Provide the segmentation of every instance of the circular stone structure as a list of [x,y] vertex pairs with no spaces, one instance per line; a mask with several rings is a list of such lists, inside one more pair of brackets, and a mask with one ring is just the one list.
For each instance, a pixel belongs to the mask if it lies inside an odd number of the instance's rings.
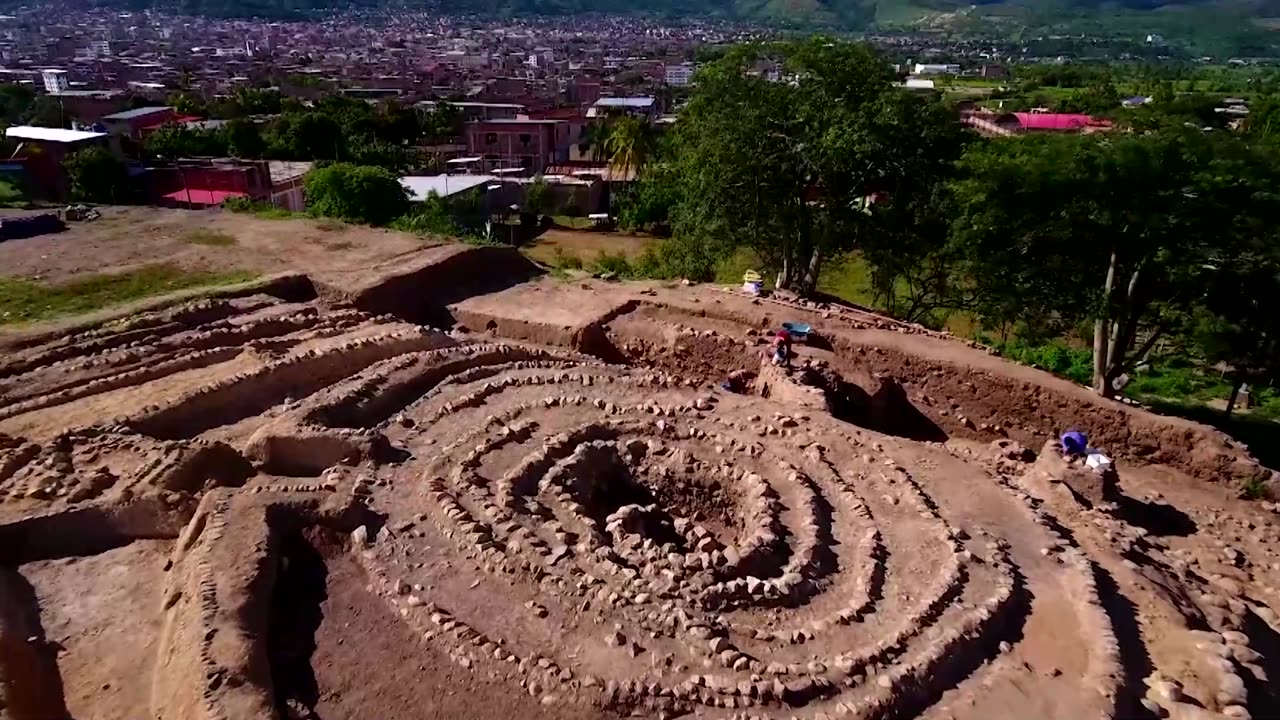
[[[942,343],[994,374],[1001,364],[959,343],[829,309],[791,303],[788,314],[823,313],[830,349],[801,349],[801,368],[789,373],[759,364],[757,306],[744,299],[708,314],[719,296],[637,288],[586,322],[570,316],[556,333],[529,324],[529,303],[493,294],[464,314],[480,328],[494,308],[514,307],[509,339],[438,331],[361,311],[253,297],[204,301],[19,343],[0,369],[0,682],[3,718],[495,717],[952,718],[1262,717],[1277,708],[1268,680],[1277,646],[1273,504],[1237,502],[1227,490],[1185,474],[1210,462],[1202,455],[1151,466],[1127,459],[1104,487],[1047,446],[1037,455],[1012,438],[1015,423],[938,401],[964,384],[936,385],[946,368],[929,357]],[[913,373],[856,372],[848,358],[884,355],[846,345],[923,337]],[[1103,408],[1133,426],[1225,442],[1199,426],[1166,427],[1140,410]],[[974,390],[973,402],[1031,376],[1018,367]],[[1059,403],[1093,403],[1046,379],[1037,394],[1061,393]],[[741,369],[744,393],[724,391],[719,379]],[[542,332],[560,346],[527,342]],[[1175,456],[1168,442],[1147,455]]]

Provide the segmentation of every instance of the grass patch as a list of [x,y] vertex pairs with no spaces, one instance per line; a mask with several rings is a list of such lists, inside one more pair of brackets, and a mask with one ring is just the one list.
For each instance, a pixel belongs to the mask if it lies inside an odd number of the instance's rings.
[[0,179],[0,207],[19,208],[26,208],[29,204],[28,199],[22,191],[13,183],[8,180]]
[[150,265],[127,273],[91,275],[58,286],[17,278],[0,278],[0,326],[28,323],[60,317],[82,314],[141,299],[187,289],[232,284],[253,279],[257,274],[244,271],[218,272],[189,272],[170,265]]
[[251,214],[261,219],[277,220],[309,217],[304,213],[294,212],[283,208],[279,208],[271,206],[267,206],[253,210]]
[[829,261],[819,276],[818,290],[846,301],[867,307],[873,307],[875,298],[872,287],[870,270],[863,258],[857,252],[851,252]]
[[199,245],[215,247],[227,247],[237,245],[238,241],[235,237],[225,232],[212,230],[198,229],[187,233],[185,237],[186,242]]
[[624,253],[611,253],[601,250],[591,265],[591,271],[596,274],[609,274],[621,278],[636,278],[638,273]]
[[1092,380],[1092,351],[1085,348],[1075,348],[1061,342],[1037,343],[1028,343],[1016,338],[1003,342],[979,334],[976,339],[980,342],[996,349],[1006,359],[1025,365],[1035,367],[1084,385],[1089,385]]
[[269,203],[257,201],[241,197],[229,198],[223,204],[221,208],[233,212],[252,215],[259,218],[274,220],[307,217],[304,213],[298,213],[283,208],[279,208]]
[[[865,262],[857,252],[851,252],[827,261],[820,274],[817,290],[848,302],[869,307],[873,306],[874,295],[871,287],[870,272]],[[715,280],[717,284],[740,286],[743,282],[744,272],[754,270],[761,274],[765,289],[773,289],[777,269],[768,268],[751,250],[740,249],[732,255],[724,259],[717,265]]]
[[564,270],[578,270],[583,269],[584,265],[583,260],[576,255],[566,253],[563,248],[556,247],[550,265],[554,268]]
[[589,218],[563,215],[556,215],[552,217],[554,225],[561,227],[576,230],[593,230],[593,223]]
[[732,255],[720,261],[716,266],[715,281],[718,284],[742,286],[745,272],[753,269],[760,273],[765,289],[773,289],[775,274],[767,269],[753,252],[742,247]]
[[[617,264],[615,258],[620,256],[634,267],[646,250],[654,245],[653,239],[617,235],[608,233],[586,233],[553,228],[520,248],[523,255],[536,262],[549,267],[561,267],[565,269],[578,269],[596,264],[602,254],[611,258],[605,262]],[[638,268],[631,267],[632,273],[638,272]]]
[[1242,482],[1240,490],[1240,498],[1248,500],[1262,500],[1267,498],[1267,487],[1266,482],[1258,478],[1251,478]]

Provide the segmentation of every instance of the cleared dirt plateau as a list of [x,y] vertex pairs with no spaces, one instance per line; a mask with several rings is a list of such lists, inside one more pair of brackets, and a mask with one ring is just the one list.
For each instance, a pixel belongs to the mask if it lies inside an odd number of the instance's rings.
[[[1278,482],[1245,448],[1208,428],[1098,399],[1088,391],[952,339],[863,311],[781,298],[753,299],[715,287],[551,280],[511,250],[434,246],[365,268],[358,277],[294,276],[210,297],[0,337],[0,719],[553,718],[1217,718],[1280,717],[1280,701],[1270,682],[1280,658],[1277,504],[1237,499],[1241,481]],[[1051,438],[1077,426],[1118,461],[1115,475],[1101,476],[1057,454]],[[819,328],[789,371],[762,363],[767,334],[788,319]]]

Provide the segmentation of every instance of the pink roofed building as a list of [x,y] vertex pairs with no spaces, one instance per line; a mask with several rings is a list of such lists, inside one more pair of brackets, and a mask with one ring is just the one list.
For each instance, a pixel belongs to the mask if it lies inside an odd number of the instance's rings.
[[1086,114],[1064,113],[1039,113],[1016,112],[999,115],[995,119],[995,124],[1016,133],[1047,132],[1086,133],[1112,130],[1112,121],[1101,118],[1096,118]]

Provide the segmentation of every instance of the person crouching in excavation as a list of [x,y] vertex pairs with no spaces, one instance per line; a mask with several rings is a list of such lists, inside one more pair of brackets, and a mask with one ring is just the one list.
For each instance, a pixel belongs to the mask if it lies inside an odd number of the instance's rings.
[[792,341],[790,333],[785,330],[780,330],[774,338],[770,346],[772,363],[776,366],[780,366],[786,368],[790,368],[792,353]]

